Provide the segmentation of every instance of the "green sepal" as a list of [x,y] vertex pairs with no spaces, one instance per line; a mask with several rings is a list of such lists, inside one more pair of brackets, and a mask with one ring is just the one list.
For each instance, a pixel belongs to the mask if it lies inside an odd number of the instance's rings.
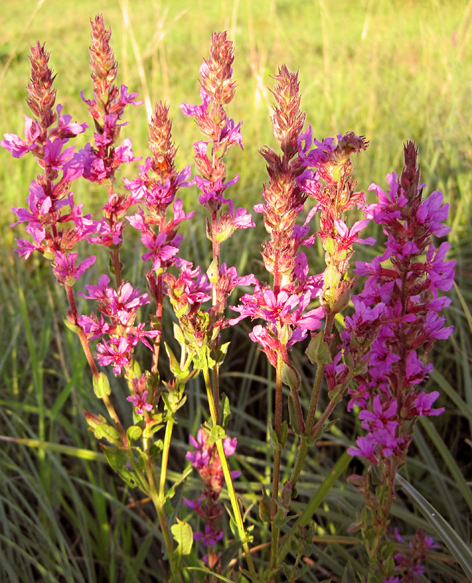
[[223,440],[225,437],[226,439],[226,433],[222,427],[218,425],[215,425],[209,429],[207,429],[208,439],[208,444],[211,445]]
[[142,428],[136,425],[132,425],[134,426],[130,426],[127,430],[127,438],[129,442],[132,442],[137,440],[142,436],[143,432]]
[[282,368],[282,382],[288,386],[289,386],[291,390],[298,392],[300,388],[301,384],[301,379],[300,375],[296,369],[284,362],[283,361]]
[[331,256],[335,253],[336,249],[335,245],[335,241],[332,237],[327,237],[323,242],[323,246],[324,250],[328,252]]
[[308,348],[305,352],[309,359],[312,364],[327,365],[332,363],[332,358],[330,350],[328,345],[324,339],[324,333],[320,332],[313,337],[312,337],[309,344]]
[[137,379],[141,377],[142,373],[141,368],[137,360],[132,360],[131,362],[131,366],[128,372],[130,376],[129,378],[133,378]]
[[193,358],[193,362],[194,366],[197,370],[201,370],[212,369],[216,363],[210,356],[210,348],[206,345],[202,345],[204,346],[198,348]]
[[329,397],[331,402],[336,404],[340,402],[343,398],[345,389],[346,388],[344,384],[345,383],[343,383],[336,388],[329,392]]
[[163,427],[163,414],[158,414],[153,417],[150,422],[145,425],[143,432],[143,438],[148,439]]
[[111,394],[111,389],[109,381],[106,375],[101,371],[97,377],[93,376],[93,385],[94,391],[97,397],[101,399]]
[[219,279],[218,259],[216,256],[212,261],[212,262],[208,268],[206,274],[208,278],[211,283],[215,284],[217,283]]
[[63,319],[65,320],[63,320],[66,327],[73,332],[77,334],[79,334],[82,330],[79,326],[71,322],[66,318]]
[[191,551],[193,543],[193,532],[191,526],[187,523],[180,520],[176,517],[177,523],[171,526],[171,530],[173,537],[177,543],[177,547],[174,551],[179,557],[189,555]]

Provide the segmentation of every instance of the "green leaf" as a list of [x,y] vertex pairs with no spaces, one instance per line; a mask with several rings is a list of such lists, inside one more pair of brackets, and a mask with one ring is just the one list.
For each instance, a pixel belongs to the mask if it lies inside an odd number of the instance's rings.
[[132,488],[139,487],[146,493],[146,488],[140,481],[136,474],[128,469],[126,466],[127,461],[127,456],[122,452],[114,448],[102,445],[102,449],[112,469],[119,474],[122,479]]
[[269,434],[269,441],[274,450],[282,449],[277,436],[273,427],[269,422],[268,426]]
[[97,377],[93,377],[93,385],[94,391],[97,397],[101,399],[106,396],[111,395],[111,389],[109,381],[106,375],[101,371]]
[[230,343],[231,342],[227,342],[227,343],[222,344],[214,354],[214,359],[216,363],[216,364],[220,365],[224,362]]
[[71,322],[66,318],[63,319],[65,320],[63,320],[66,327],[73,332],[77,334],[78,334],[82,331],[81,330],[80,326],[76,325]]
[[321,332],[312,338],[306,351],[308,357],[312,364],[327,365],[332,363],[332,359],[330,350],[328,345],[324,339],[324,334]]
[[224,430],[221,426],[217,425],[214,425],[208,432],[208,444],[211,445],[218,442],[219,441],[223,440],[226,436],[226,434]]
[[416,504],[426,519],[432,526],[461,566],[468,577],[472,582],[472,549],[464,542],[450,525],[424,497],[406,480],[398,474],[396,476],[396,482],[402,489]]
[[119,444],[120,434],[116,429],[111,426],[107,424],[98,425],[95,429],[90,428],[94,433],[97,439],[101,439],[104,438],[108,440],[111,444],[117,445],[117,441]]
[[302,432],[299,424],[299,420],[294,400],[292,396],[293,395],[289,395],[288,400],[289,418],[291,427],[296,435],[301,436]]
[[226,394],[222,393],[220,399],[220,404],[219,417],[222,421],[221,422],[222,427],[225,427],[227,420],[231,417],[231,413],[229,400]]
[[141,427],[137,426],[130,426],[127,430],[127,437],[130,442],[132,442],[138,440],[141,436],[143,432]]
[[190,554],[192,548],[193,542],[193,532],[191,526],[187,523],[182,521],[177,518],[177,523],[171,526],[171,530],[172,534],[178,545],[176,551],[180,556],[184,556]]
[[357,580],[355,572],[353,567],[351,563],[349,562],[346,566],[344,572],[342,580],[342,583],[355,583]]
[[169,363],[171,371],[176,377],[182,375],[182,371],[180,367],[180,363],[167,343],[164,343],[165,349],[167,353],[169,359]]
[[298,392],[300,388],[301,383],[301,379],[300,375],[296,369],[284,362],[283,361],[282,368],[282,382],[288,386],[289,386],[291,390]]
[[276,517],[274,521],[274,524],[276,528],[281,529],[291,520],[295,517],[291,516],[288,516],[284,517],[283,516],[279,518]]
[[190,570],[202,572],[212,576],[214,578],[216,578],[226,583],[233,583],[231,580],[208,569],[200,567],[186,567],[186,570]]
[[271,511],[270,513],[271,506],[271,502],[264,485],[262,487],[262,498],[259,502],[259,513],[261,520],[265,522],[269,522],[271,518]]

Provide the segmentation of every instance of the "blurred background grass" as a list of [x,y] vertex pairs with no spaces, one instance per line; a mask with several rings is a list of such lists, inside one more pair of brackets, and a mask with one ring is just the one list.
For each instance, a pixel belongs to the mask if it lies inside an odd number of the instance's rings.
[[[451,206],[451,258],[457,259],[457,285],[447,317],[456,327],[453,339],[437,346],[431,356],[437,370],[429,382],[431,390],[442,387],[441,405],[449,410],[435,421],[436,433],[427,422],[418,427],[406,475],[466,540],[470,535],[471,494],[470,431],[472,426],[471,319],[467,306],[471,299],[471,163],[472,2],[449,0],[338,0],[176,0],[166,3],[155,0],[3,1],[0,16],[0,131],[22,134],[29,69],[28,49],[36,41],[46,42],[56,76],[57,100],[78,122],[90,122],[79,92],[92,96],[88,64],[89,19],[100,11],[113,31],[112,44],[120,67],[117,79],[150,103],[167,99],[173,116],[179,168],[192,162],[192,143],[201,137],[194,123],[179,112],[179,102],[198,103],[198,67],[206,56],[212,31],[227,30],[235,43],[234,74],[239,86],[228,113],[237,121],[242,120],[245,150],[233,149],[228,156],[229,175],[240,174],[240,180],[231,193],[237,207],[258,203],[266,167],[256,150],[263,144],[274,145],[269,118],[271,77],[282,63],[299,71],[303,107],[318,139],[352,130],[370,140],[369,149],[354,161],[359,187],[365,190],[374,181],[384,186],[386,172],[401,171],[403,143],[410,138],[417,142],[426,190],[442,189]],[[23,237],[23,228],[8,229],[15,218],[9,207],[22,206],[36,171],[33,158],[13,160],[8,152],[0,150],[0,406],[0,434],[57,444],[40,450],[7,442],[0,452],[0,581],[166,581],[152,511],[110,473],[84,425],[81,409],[99,410],[76,338],[61,324],[66,302],[43,261],[35,257],[26,262],[13,255],[14,237]],[[240,442],[239,463],[245,475],[240,487],[248,504],[260,493],[259,479],[267,479],[265,429],[270,416],[273,379],[243,328],[239,329],[226,364],[225,389],[234,403],[231,430]],[[317,510],[316,564],[304,580],[321,581],[329,574],[339,578],[348,559],[362,572],[362,546],[347,544],[344,535],[362,502],[341,480]],[[301,500],[311,496],[355,434],[357,423],[340,408],[338,425],[312,454],[300,486]],[[264,233],[260,224],[254,233],[236,234],[223,249],[224,259],[244,271],[261,272],[258,249]],[[178,431],[172,471],[182,471],[188,431],[196,431],[205,410],[198,380],[193,383]],[[147,156],[147,115],[145,106],[128,109],[122,136],[132,136],[136,155]],[[209,248],[203,229],[204,212],[186,227],[182,255],[204,264]],[[429,561],[429,581],[460,581],[465,579],[444,552]],[[125,251],[125,277],[144,289],[142,253],[135,237]],[[417,526],[428,526],[409,503],[400,497],[393,517],[409,537]],[[85,182],[76,186],[77,199],[88,209],[100,209],[105,191]],[[304,373],[305,399],[314,373],[302,353],[294,355]],[[183,194],[186,211],[196,208],[196,192],[190,189]],[[314,271],[321,269],[319,249],[312,249],[311,262]],[[93,278],[106,269],[106,255],[101,253]],[[117,404],[124,402],[124,386],[116,382]],[[289,465],[296,450],[292,446],[284,461]],[[192,477],[188,489],[199,487]]]

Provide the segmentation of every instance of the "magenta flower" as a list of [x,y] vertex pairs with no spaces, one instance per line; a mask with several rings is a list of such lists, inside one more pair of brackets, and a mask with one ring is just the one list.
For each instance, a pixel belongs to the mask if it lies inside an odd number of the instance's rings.
[[143,234],[141,238],[143,244],[152,251],[141,256],[144,262],[151,258],[153,262],[152,269],[156,271],[160,270],[162,263],[171,259],[177,255],[179,251],[178,247],[172,244],[166,244],[167,240],[167,233],[163,232],[156,236],[148,234]]
[[104,366],[113,365],[113,370],[115,375],[121,374],[121,368],[123,367],[127,368],[130,364],[130,360],[133,350],[132,339],[124,336],[117,338],[110,338],[109,342],[103,341],[97,345],[96,349],[98,354],[96,358],[100,366]]
[[207,546],[207,545],[214,546],[216,545],[216,541],[220,540],[223,536],[223,531],[214,532],[210,525],[207,524],[205,527],[205,533],[204,535],[197,532],[194,533],[194,540],[202,540],[202,543]]
[[5,139],[0,144],[2,147],[11,152],[12,156],[17,159],[23,157],[26,153],[31,151],[38,147],[35,141],[40,135],[39,125],[32,119],[25,115],[25,135],[26,141],[21,140],[16,134],[10,133],[4,134]]
[[399,422],[390,420],[391,418],[395,417],[397,409],[397,402],[393,400],[389,402],[382,404],[380,396],[378,395],[374,398],[373,411],[364,410],[359,413],[359,418],[363,420],[361,426],[365,429],[372,431],[380,429],[385,429],[392,433]]
[[445,408],[433,409],[431,408],[433,403],[439,396],[439,391],[434,391],[429,394],[424,393],[420,393],[414,402],[414,411],[411,412],[417,416],[435,416],[439,415],[444,412]]
[[147,402],[148,392],[149,391],[145,390],[142,395],[135,393],[135,395],[127,397],[127,400],[133,404],[135,411],[138,415],[144,415],[144,410],[148,412],[152,411],[153,405]]
[[56,252],[53,264],[53,270],[58,282],[68,286],[73,285],[74,281],[78,279],[89,267],[95,263],[97,257],[93,256],[86,259],[76,267],[75,264],[78,257],[78,253],[70,253],[66,256],[63,252]]
[[365,437],[359,437],[356,442],[359,448],[355,448],[351,447],[346,452],[352,456],[363,456],[373,464],[377,464],[378,462],[374,454],[376,449],[377,443],[373,440],[371,436]]

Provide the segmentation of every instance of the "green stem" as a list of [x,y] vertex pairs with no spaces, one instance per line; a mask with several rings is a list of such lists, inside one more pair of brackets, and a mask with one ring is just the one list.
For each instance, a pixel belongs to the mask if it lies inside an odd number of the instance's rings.
[[[309,447],[308,442],[312,437],[318,403],[325,369],[325,365],[318,363],[308,414],[305,427],[305,432],[301,439],[296,461],[291,477],[292,483],[292,487],[295,488],[299,478]],[[329,313],[326,320],[324,334],[324,340],[331,333],[334,322],[334,314]],[[328,417],[332,410],[331,403],[328,407],[329,410]],[[318,422],[316,427],[320,426]]]
[[[251,574],[256,578],[256,573],[254,563],[252,558],[247,540],[247,535],[245,530],[240,508],[234,487],[228,463],[226,456],[222,439],[219,439],[216,444],[231,503],[235,521],[239,536],[242,543],[248,567]],[[209,368],[203,369],[205,383],[208,397],[210,413],[213,424],[217,426],[217,413],[213,396],[209,372]]]
[[169,559],[171,570],[171,583],[183,583],[178,557],[174,556],[174,548],[172,538],[163,504],[160,499],[155,485],[154,476],[152,470],[148,464],[147,471],[149,482],[149,494],[155,506],[164,541]]
[[165,487],[169,454],[171,440],[173,429],[175,422],[173,417],[169,414],[168,416],[165,433],[164,440],[162,455],[161,468],[159,490],[159,498],[163,504],[165,497]]
[[[282,451],[280,446],[274,451],[274,466],[272,480],[272,500],[271,517],[272,521],[271,528],[271,533],[270,568],[274,570],[277,566],[278,556],[278,550],[280,534],[280,529],[275,526],[275,519],[278,507],[276,502],[279,496],[280,471],[281,465],[281,459]],[[282,437],[282,420],[283,398],[282,368],[283,362],[280,352],[277,357],[276,376],[275,413],[275,432],[280,445]]]
[[[218,288],[220,261],[220,243],[217,239],[218,221],[218,211],[212,211],[212,245],[213,257],[212,306],[216,308],[218,301]],[[216,423],[219,424],[219,402],[220,398],[219,383],[219,367],[217,363],[212,370],[213,390],[213,395],[216,411]],[[213,343],[213,348],[216,352],[218,349],[218,336]]]
[[301,439],[296,461],[291,478],[293,489],[296,486],[309,448],[308,442],[311,437],[311,435],[314,424],[317,407],[321,388],[321,385],[324,374],[325,365],[318,365],[317,372],[315,378],[308,416],[305,427],[305,432]]

